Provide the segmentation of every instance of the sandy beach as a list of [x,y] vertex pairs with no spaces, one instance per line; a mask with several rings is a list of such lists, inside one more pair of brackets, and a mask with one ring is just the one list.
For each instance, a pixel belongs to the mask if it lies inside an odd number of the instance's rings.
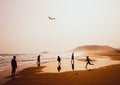
[[[79,67],[78,69],[79,65],[78,63],[81,61],[76,60],[74,70],[72,69],[72,65],[70,65],[70,59],[65,59],[63,63],[62,61],[61,68],[60,72],[58,72],[57,67],[58,69],[57,62],[58,61],[55,61],[47,63],[42,64],[41,67],[33,66],[26,68],[18,72],[17,75],[15,79],[11,79],[11,76],[9,76],[6,78],[10,80],[3,84],[4,85],[27,85],[25,84],[34,85],[68,85],[66,84],[73,85],[120,85],[120,80],[119,82],[120,76],[120,64],[108,66],[103,67],[94,69],[89,69],[90,66],[89,65],[87,70],[81,70]],[[65,62],[67,63],[64,63]]]
[[0,0],[0,85],[120,85],[120,38],[119,40],[120,34],[120,0]]

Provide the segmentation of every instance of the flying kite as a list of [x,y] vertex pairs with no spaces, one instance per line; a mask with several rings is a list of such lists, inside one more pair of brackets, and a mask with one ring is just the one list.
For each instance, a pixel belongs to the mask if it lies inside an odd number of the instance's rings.
[[53,17],[48,16],[49,20],[55,20],[55,18]]

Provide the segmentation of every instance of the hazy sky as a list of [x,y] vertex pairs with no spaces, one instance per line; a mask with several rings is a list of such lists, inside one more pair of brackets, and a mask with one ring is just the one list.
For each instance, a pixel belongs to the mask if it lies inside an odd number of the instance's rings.
[[[71,49],[78,46],[85,45],[109,45],[115,47],[120,47],[120,0],[0,0],[0,53],[38,53],[44,50],[51,51],[63,51]],[[55,20],[50,20],[49,21],[48,16],[54,17],[57,19]]]

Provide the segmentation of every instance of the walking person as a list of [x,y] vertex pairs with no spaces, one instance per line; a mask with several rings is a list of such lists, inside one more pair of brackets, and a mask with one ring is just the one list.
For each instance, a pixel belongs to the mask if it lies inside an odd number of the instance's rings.
[[71,60],[72,65],[74,62],[74,53],[72,53]]
[[57,57],[58,65],[61,65],[61,60],[60,56]]
[[12,78],[15,78],[15,76],[17,65],[16,56],[13,56],[13,58],[11,62],[12,72]]
[[40,66],[40,56],[42,55],[38,55],[37,60],[37,65]]

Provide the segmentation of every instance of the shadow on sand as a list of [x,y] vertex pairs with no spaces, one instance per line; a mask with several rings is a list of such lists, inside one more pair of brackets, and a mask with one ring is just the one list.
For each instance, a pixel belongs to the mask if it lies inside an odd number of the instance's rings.
[[26,68],[16,74],[16,76],[13,80],[12,76],[7,76],[6,78],[10,80],[4,84],[2,85],[23,85],[19,82],[18,84],[17,82],[18,80],[23,81],[28,80],[32,80],[34,78],[35,79],[36,78],[37,80],[38,76],[35,76],[38,74],[43,71],[41,70],[46,67],[44,66],[40,66],[42,67],[32,67]]

